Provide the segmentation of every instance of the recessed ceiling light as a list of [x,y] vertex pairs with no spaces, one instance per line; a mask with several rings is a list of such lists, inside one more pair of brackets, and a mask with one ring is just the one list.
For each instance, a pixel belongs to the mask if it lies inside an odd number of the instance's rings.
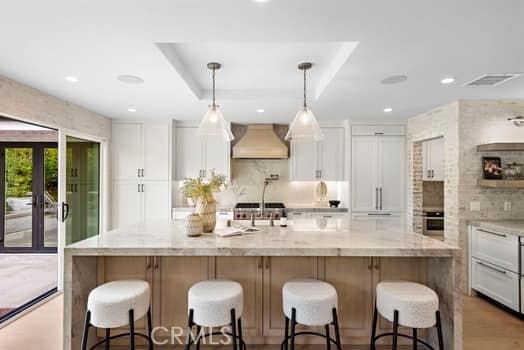
[[135,108],[128,108],[128,112],[129,112],[133,113],[137,111]]
[[387,107],[389,108],[384,108],[384,110],[383,111],[387,113],[394,111],[392,110],[394,109]]
[[70,82],[75,83],[79,82],[79,79],[77,77],[73,76],[68,76],[64,78],[66,80]]
[[447,77],[441,80],[442,85],[443,84],[449,84],[454,82],[455,80],[455,78],[451,77]]
[[405,75],[394,75],[385,78],[381,80],[381,83],[384,84],[388,85],[391,84],[395,84],[404,82],[409,78]]
[[118,75],[117,78],[119,81],[128,84],[140,84],[144,83],[144,79],[140,77],[132,75],[122,74],[124,75]]
[[263,113],[266,111],[264,109],[260,108],[255,111],[258,113]]

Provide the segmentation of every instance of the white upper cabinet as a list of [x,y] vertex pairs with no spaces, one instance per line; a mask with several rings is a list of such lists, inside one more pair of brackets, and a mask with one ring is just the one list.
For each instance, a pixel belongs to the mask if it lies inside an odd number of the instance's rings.
[[295,181],[314,181],[318,180],[331,181],[343,181],[345,177],[344,175],[345,167],[345,128],[341,127],[323,127],[321,128],[325,138],[320,142],[291,142],[290,173],[290,180]]
[[423,179],[426,181],[444,181],[444,139],[441,137],[439,138],[423,142]]
[[130,180],[143,179],[155,181],[168,181],[170,177],[169,169],[170,165],[170,123],[153,123],[149,124],[137,123],[113,123],[113,178],[116,180]]
[[318,154],[319,150],[318,143],[314,142],[293,141],[291,142],[290,163],[290,180],[295,181],[309,181],[318,179]]
[[385,134],[382,127],[376,133],[367,129],[359,128],[356,135],[352,135],[352,163],[351,198],[352,212],[367,212],[373,214],[385,214],[405,211],[406,202],[406,154],[405,135],[394,135],[400,131],[395,128],[391,135]]
[[140,172],[143,164],[143,152],[142,137],[143,131],[142,124],[130,124],[113,124],[112,128],[113,136],[112,140],[113,144],[113,175],[114,179],[136,179],[140,176]]
[[225,175],[228,179],[230,176],[230,143],[225,141],[219,137],[210,137],[202,138],[197,135],[197,127],[176,126],[175,135],[175,180],[182,180],[201,176],[208,171],[215,170],[216,173]]

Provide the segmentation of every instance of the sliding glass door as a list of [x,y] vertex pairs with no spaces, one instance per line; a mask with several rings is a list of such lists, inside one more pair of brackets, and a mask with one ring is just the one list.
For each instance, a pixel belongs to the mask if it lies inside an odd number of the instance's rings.
[[62,217],[65,222],[65,245],[74,243],[99,234],[100,218],[100,143],[78,138],[67,136],[66,139],[67,146],[66,151],[66,200],[63,204],[63,209]]
[[57,236],[58,232],[57,221],[58,175],[58,152],[56,143],[42,143],[38,142],[26,143],[0,143],[0,252],[32,252],[55,253],[57,249]]

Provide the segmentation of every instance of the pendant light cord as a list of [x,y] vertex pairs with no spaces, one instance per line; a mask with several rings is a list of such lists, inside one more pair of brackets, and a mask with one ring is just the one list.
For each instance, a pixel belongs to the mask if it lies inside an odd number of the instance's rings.
[[212,107],[215,108],[216,108],[215,99],[215,68],[213,68],[212,71],[212,103]]
[[303,103],[304,109],[307,108],[306,97],[306,69],[303,70],[304,74],[304,87],[303,96],[304,100]]

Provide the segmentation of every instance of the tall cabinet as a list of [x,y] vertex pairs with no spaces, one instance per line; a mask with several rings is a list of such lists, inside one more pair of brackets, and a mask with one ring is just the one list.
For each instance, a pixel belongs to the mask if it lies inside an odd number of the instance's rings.
[[351,195],[352,213],[367,213],[371,215],[386,215],[405,211],[406,201],[406,149],[405,130],[404,126],[352,126],[352,166]]
[[171,122],[146,123],[134,122],[113,124],[113,229],[148,219],[170,218],[171,196]]

